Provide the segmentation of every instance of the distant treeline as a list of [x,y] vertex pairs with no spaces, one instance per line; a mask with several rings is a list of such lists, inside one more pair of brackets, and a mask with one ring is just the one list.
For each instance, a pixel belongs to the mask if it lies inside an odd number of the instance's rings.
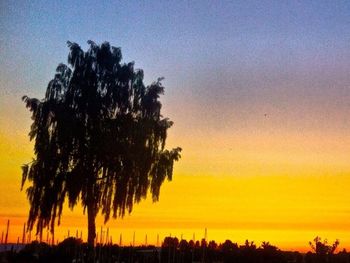
[[325,240],[323,243],[320,238],[315,238],[314,243],[310,243],[312,251],[305,254],[299,252],[283,251],[272,245],[268,242],[264,242],[259,246],[247,240],[243,246],[228,240],[218,245],[215,241],[208,242],[204,239],[195,242],[193,241],[179,240],[175,237],[166,237],[163,242],[161,247],[149,246],[139,246],[135,247],[131,246],[105,245],[97,245],[94,249],[93,260],[87,258],[89,249],[87,244],[82,242],[82,240],[70,237],[57,245],[53,246],[35,241],[26,245],[22,250],[17,251],[9,246],[9,250],[5,252],[0,253],[0,262],[29,263],[33,263],[50,262],[54,263],[90,262],[103,262],[107,263],[124,262],[134,263],[138,262],[175,263],[197,262],[210,263],[212,262],[253,263],[350,263],[350,254],[344,250],[335,254],[335,244],[328,246]]

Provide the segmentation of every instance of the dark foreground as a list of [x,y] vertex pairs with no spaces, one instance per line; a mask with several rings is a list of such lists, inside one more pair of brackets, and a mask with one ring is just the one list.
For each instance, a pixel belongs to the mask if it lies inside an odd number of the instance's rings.
[[247,242],[243,245],[239,246],[229,240],[219,245],[212,241],[208,243],[204,240],[195,242],[183,240],[180,241],[176,238],[167,237],[160,248],[154,246],[122,247],[115,245],[97,245],[93,252],[93,258],[88,258],[89,252],[87,245],[79,239],[69,238],[65,240],[56,246],[51,246],[45,243],[40,243],[36,241],[26,245],[19,250],[9,246],[8,251],[0,253],[0,263],[4,262],[33,263],[50,262],[54,263],[77,262],[104,262],[108,263],[123,262],[128,262],[132,263],[141,262],[173,263],[200,262],[266,263],[350,263],[350,253],[344,251],[336,253],[326,247],[316,247],[316,251],[303,254],[298,252],[282,251],[265,241],[259,248],[252,242]]

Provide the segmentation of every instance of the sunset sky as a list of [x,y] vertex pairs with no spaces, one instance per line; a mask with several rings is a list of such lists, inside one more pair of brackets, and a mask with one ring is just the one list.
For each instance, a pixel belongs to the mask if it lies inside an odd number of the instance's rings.
[[[36,1],[14,1],[2,0],[0,6],[0,231],[5,231],[7,219],[11,220],[10,241],[16,242],[28,214],[28,204],[24,191],[20,193],[21,165],[30,162],[34,155],[28,134],[31,122],[30,115],[20,97],[26,94],[31,97],[43,98],[48,83],[53,76],[58,63],[67,61],[67,40],[79,43],[85,50],[90,39],[98,43],[105,41],[122,48],[124,62],[135,61],[135,67],[144,69],[147,85],[159,77],[164,76],[165,95],[161,98],[164,114],[176,124],[169,130],[168,147],[182,146],[182,160],[175,165],[173,181],[165,183],[161,189],[160,202],[153,204],[149,199],[134,207],[134,211],[123,219],[111,220],[108,225],[115,241],[123,234],[123,244],[129,244],[135,230],[137,243],[143,243],[147,232],[149,243],[155,243],[158,233],[161,239],[170,234],[188,239],[204,237],[204,229],[208,228],[208,238],[221,242],[227,239],[240,243],[247,239],[255,241],[258,245],[265,240],[283,249],[308,250],[308,242],[318,235],[331,241],[340,239],[340,248],[350,248],[350,1],[116,1]],[[66,208],[56,236],[62,240],[68,231],[82,230],[86,239],[86,219],[78,206],[73,213]],[[99,217],[97,226],[101,226],[103,221]]]

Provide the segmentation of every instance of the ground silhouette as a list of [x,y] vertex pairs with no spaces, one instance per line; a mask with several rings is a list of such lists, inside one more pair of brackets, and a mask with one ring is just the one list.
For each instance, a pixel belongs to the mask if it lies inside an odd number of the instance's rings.
[[[345,263],[350,261],[350,254],[344,250],[337,253],[333,252],[327,254],[314,252],[302,253],[295,251],[283,251],[272,245],[268,242],[263,242],[259,247],[253,242],[246,241],[242,246],[229,240],[219,244],[214,241],[207,241],[203,239],[201,241],[185,240],[180,240],[175,237],[166,237],[159,248],[154,246],[121,246],[109,244],[96,244],[94,256],[94,262],[139,262],[172,263],[202,262],[209,263],[215,262],[240,263],[318,263],[326,262],[329,263]],[[0,254],[0,262],[14,262],[18,263],[29,262],[37,263],[46,262],[86,262],[88,253],[88,245],[79,239],[73,238],[69,238],[55,246],[50,246],[46,244],[35,241],[27,245],[20,252],[12,251],[4,252]]]

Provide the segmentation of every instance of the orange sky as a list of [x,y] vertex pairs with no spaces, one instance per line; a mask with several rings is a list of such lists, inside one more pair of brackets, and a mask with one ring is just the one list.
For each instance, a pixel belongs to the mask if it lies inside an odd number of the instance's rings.
[[[308,242],[318,235],[331,240],[340,239],[342,247],[350,248],[350,237],[346,234],[350,229],[348,221],[350,210],[349,205],[350,165],[348,160],[350,137],[325,132],[271,134],[264,131],[252,130],[225,136],[219,132],[215,136],[205,139],[201,137],[176,137],[174,132],[170,132],[169,145],[179,144],[184,148],[183,157],[175,167],[174,181],[164,183],[159,203],[152,204],[149,199],[134,207],[134,211],[123,219],[111,220],[108,225],[115,241],[119,240],[119,234],[123,233],[123,244],[129,244],[135,230],[137,243],[143,243],[147,232],[149,243],[156,243],[158,233],[161,239],[170,234],[189,239],[195,234],[197,239],[204,237],[204,229],[208,228],[208,238],[220,242],[229,239],[242,244],[245,239],[254,240],[258,244],[266,239],[280,248],[306,250]],[[31,146],[24,131],[13,137],[9,129],[1,133],[0,155],[1,179],[0,191],[2,196],[0,200],[0,229],[4,230],[7,219],[11,219],[10,241],[16,241],[21,234],[23,224],[26,219],[28,206],[24,192],[19,192],[20,178],[20,164],[27,162],[32,157]],[[56,237],[62,240],[69,229],[73,236],[78,228],[86,238],[86,219],[78,207],[73,213],[67,208],[64,212],[62,226],[58,229]],[[98,218],[98,226],[102,226],[102,219]]]

